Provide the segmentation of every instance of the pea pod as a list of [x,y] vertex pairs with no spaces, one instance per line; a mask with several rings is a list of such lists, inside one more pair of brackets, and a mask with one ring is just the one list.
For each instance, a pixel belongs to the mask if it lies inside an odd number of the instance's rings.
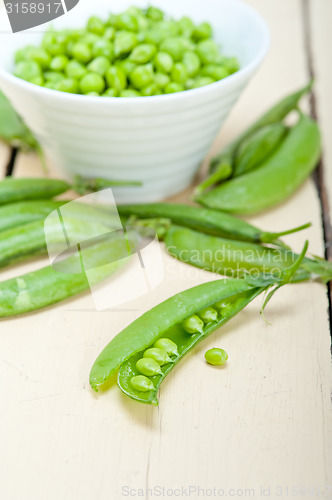
[[18,178],[8,177],[0,182],[0,205],[17,201],[37,199],[46,199],[54,197],[63,193],[70,189],[70,185],[65,181],[56,179],[40,178]]
[[2,92],[0,92],[0,139],[12,146],[21,146],[33,149],[37,147],[37,143],[31,133],[22,120],[15,111],[8,100]]
[[39,220],[43,220],[53,211],[58,209],[66,202],[64,201],[43,200],[33,201],[35,200],[12,203],[0,206],[0,232],[22,225]]
[[110,251],[113,250],[109,242],[101,242],[86,249],[84,255],[84,265],[90,269],[94,269],[93,274],[90,273],[88,278],[85,272],[73,272],[81,262],[81,254],[78,252],[62,262],[63,273],[53,269],[52,266],[47,266],[34,272],[28,273],[19,277],[0,282],[0,318],[11,316],[15,316],[40,309],[49,305],[57,303],[80,293],[90,288],[90,286],[101,281],[115,272],[125,263],[121,255],[118,260],[110,261]]
[[[47,246],[45,236],[44,220],[39,220],[25,225],[6,230],[0,234],[0,268],[34,255],[44,255],[47,251]],[[102,235],[107,232],[106,226],[99,224],[96,220],[90,222],[84,219],[72,218],[66,217],[65,225],[66,235],[80,242],[88,240],[90,236],[98,233]],[[61,243],[64,239],[64,229],[59,223],[58,219],[54,219],[47,227],[47,237],[49,244]]]
[[[27,201],[0,207],[0,218],[5,215],[3,222],[0,222],[0,267],[19,261],[29,256],[46,253],[47,249],[45,234],[47,231],[47,242],[52,245],[63,241],[65,230],[67,239],[73,241],[84,242],[98,235],[102,235],[120,228],[120,222],[117,214],[113,214],[105,207],[101,207],[80,203],[69,203],[64,210],[58,211],[57,216],[49,218],[45,228],[44,221],[47,215],[67,203],[66,201],[57,202],[51,201]],[[1,231],[1,225],[7,226],[6,230]],[[65,229],[60,222],[65,223]]]
[[154,204],[130,205],[123,205],[118,206],[118,211],[121,216],[129,216],[134,215],[140,218],[161,218],[169,219],[174,223],[200,231],[204,233],[220,236],[232,239],[254,242],[264,242],[275,243],[282,236],[296,232],[311,226],[308,224],[292,229],[277,233],[263,231],[253,226],[245,221],[228,214],[215,210],[187,205],[163,203],[152,203]]
[[259,168],[263,162],[273,154],[282,143],[286,136],[289,129],[282,123],[274,123],[260,129],[242,142],[237,151],[234,160],[233,178],[245,173]]
[[[287,249],[266,247],[252,243],[231,240],[199,233],[190,229],[172,225],[167,232],[165,238],[166,248],[171,255],[181,261],[212,272],[233,277],[240,277],[253,276],[263,273],[272,273],[279,276],[298,259],[298,255]],[[304,258],[293,278],[293,282],[319,278],[322,282],[327,282],[332,279],[332,263],[319,259]]]
[[49,199],[59,195],[71,189],[78,193],[83,195],[92,192],[98,191],[109,187],[134,186],[141,185],[140,181],[126,181],[105,179],[101,178],[87,179],[80,176],[76,176],[72,184],[60,179],[42,178],[21,178],[7,177],[0,182],[0,205],[25,200]]
[[321,142],[320,133],[317,123],[303,115],[297,124],[293,127],[281,146],[274,155],[267,160],[259,169],[248,173],[240,177],[231,180],[196,198],[202,204],[211,208],[223,210],[227,212],[243,214],[253,214],[272,207],[286,199],[299,187],[315,168],[319,159],[321,151]]
[[210,167],[210,176],[206,179],[196,188],[195,193],[198,196],[215,184],[228,178],[232,175],[234,164],[234,156],[242,141],[249,138],[253,133],[266,126],[283,121],[291,111],[297,108],[300,99],[310,91],[313,85],[313,80],[308,85],[289,95],[284,98],[277,103],[265,113],[247,129],[236,139],[224,148],[221,153],[212,159]]
[[[168,299],[145,313],[118,334],[104,349],[95,361],[90,373],[90,384],[95,391],[106,386],[111,376],[119,369],[118,378],[118,385],[125,394],[138,401],[154,405],[158,404],[157,393],[161,383],[167,375],[182,358],[201,341],[232,318],[257,296],[276,284],[276,288],[266,298],[265,304],[277,288],[288,282],[292,274],[296,269],[306,250],[306,245],[300,258],[285,274],[280,280],[272,276],[262,276],[251,282],[245,280],[223,279],[200,285],[180,293]],[[161,374],[157,374],[149,378],[142,378],[137,365],[140,359],[147,356],[149,350],[161,339],[167,339],[178,346],[174,354],[170,353],[169,358],[161,367]],[[205,323],[195,331],[188,333],[187,322],[207,308],[213,308],[217,314],[217,319]]]

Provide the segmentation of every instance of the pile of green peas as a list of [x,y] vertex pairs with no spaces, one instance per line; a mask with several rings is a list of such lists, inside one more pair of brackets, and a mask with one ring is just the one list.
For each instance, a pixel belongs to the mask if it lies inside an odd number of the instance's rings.
[[[152,347],[143,352],[143,356],[136,362],[136,368],[141,375],[136,375],[131,378],[131,384],[135,390],[142,392],[147,392],[155,389],[153,381],[149,378],[158,375],[162,375],[161,366],[170,363],[175,363],[179,355],[177,344],[168,338],[160,338],[154,343]],[[225,302],[218,302],[212,307],[208,307],[189,317],[182,322],[182,327],[189,335],[200,334],[204,333],[204,326],[213,322],[217,322],[219,315],[217,309],[222,310],[225,306]]]
[[40,47],[28,46],[16,51],[14,75],[31,83],[51,89],[65,92],[95,96],[124,97],[150,96],[173,93],[202,87],[224,78],[237,71],[240,67],[236,58],[223,56],[218,45],[212,38],[212,29],[209,23],[204,22],[197,25],[188,17],[184,17],[177,21],[166,16],[160,9],[151,6],[146,9],[131,7],[121,14],[111,14],[106,21],[94,16],[89,19],[85,28],[59,31],[50,30],[45,34]]

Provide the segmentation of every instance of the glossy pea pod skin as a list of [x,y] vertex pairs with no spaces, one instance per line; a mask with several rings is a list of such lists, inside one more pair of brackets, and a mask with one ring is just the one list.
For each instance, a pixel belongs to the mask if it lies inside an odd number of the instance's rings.
[[111,227],[116,221],[112,212],[107,206],[95,206],[82,203],[69,202],[72,200],[63,200],[59,201],[49,200],[29,200],[0,206],[0,241],[2,237],[1,232],[10,229],[26,224],[26,230],[29,231],[30,223],[40,221],[44,221],[47,216],[54,211],[59,209],[68,203],[70,203],[66,209],[66,216],[70,213],[70,217],[79,220],[84,220],[90,222],[101,223]]
[[[95,361],[90,374],[90,383],[93,389],[98,391],[119,368],[118,385],[125,394],[138,401],[155,405],[158,404],[157,394],[160,384],[180,359],[198,343],[233,317],[258,295],[273,283],[273,279],[264,286],[253,286],[244,280],[223,279],[197,286],[173,296],[145,313],[118,334],[104,349]],[[146,392],[138,391],[131,384],[132,377],[139,375],[136,365],[138,360],[142,358],[145,351],[153,346],[156,341],[161,338],[168,338],[177,345],[177,354],[170,354],[171,361],[161,366],[162,374],[151,377],[155,389]],[[205,324],[202,331],[191,335],[182,326],[184,321],[205,308],[222,303],[222,307],[216,321]]]
[[[165,238],[165,244],[168,251],[171,255],[181,261],[202,269],[219,274],[234,277],[244,277],[248,275],[253,277],[261,273],[272,273],[276,275],[280,275],[293,265],[299,256],[287,249],[265,247],[257,244],[225,239],[199,233],[190,229],[177,226],[172,226],[168,231]],[[295,282],[318,278],[325,283],[332,279],[332,263],[323,260],[304,258],[291,281]]]
[[46,199],[44,200],[37,200],[25,201],[8,204],[0,206],[0,232],[22,225],[40,220],[44,220],[50,213],[64,205],[65,201],[55,201]]
[[36,178],[16,178],[8,177],[0,182],[0,205],[25,200],[48,199],[59,195],[69,190],[71,186],[65,181],[56,179]]
[[164,218],[169,219],[176,224],[194,229],[201,232],[214,235],[243,241],[276,243],[281,236],[303,229],[308,225],[278,233],[266,232],[259,229],[245,221],[223,212],[206,208],[180,204],[158,203],[134,205],[118,205],[118,211],[121,216],[129,216],[134,215],[140,218]]
[[104,243],[93,246],[85,251],[84,262],[91,269],[96,268],[93,274],[89,273],[89,280],[84,272],[75,273],[72,269],[76,269],[81,257],[77,254],[70,257],[63,262],[65,272],[59,272],[53,269],[52,266],[47,266],[34,272],[0,282],[0,318],[15,316],[34,311],[67,299],[89,289],[91,285],[99,282],[115,273],[123,264],[123,260],[113,261],[111,265],[103,266],[107,261],[109,254],[109,245]]
[[223,210],[227,212],[239,214],[254,214],[277,205],[289,197],[306,179],[317,165],[321,152],[321,140],[320,133],[317,123],[303,115],[299,121],[291,130],[281,146],[274,155],[267,160],[260,168],[227,182],[196,198],[200,203],[211,208]]
[[0,139],[12,146],[18,146],[30,149],[34,149],[37,147],[37,143],[29,130],[11,105],[9,101],[1,91],[0,93]]
[[[44,255],[47,251],[47,247],[45,235],[44,220],[38,220],[22,226],[18,226],[0,233],[0,268],[34,255]],[[95,234],[98,226],[96,221],[90,222],[75,218],[70,219],[66,216],[66,232],[73,238],[80,242],[87,240],[91,234]],[[55,244],[64,240],[64,234],[63,229],[56,218],[53,224],[48,226],[47,230],[48,242]],[[100,234],[105,233],[105,227],[100,225]]]
[[263,162],[267,160],[281,145],[283,141],[286,137],[289,130],[284,124],[279,122],[263,127],[247,139],[242,142],[237,151],[234,160],[234,167],[232,176],[237,177],[247,172],[252,171],[260,167]]
[[297,108],[299,102],[303,96],[310,92],[313,82],[311,81],[308,85],[289,95],[282,99],[278,102],[257,120],[237,138],[225,147],[216,157],[212,159],[210,166],[210,176],[202,182],[195,190],[196,196],[200,195],[207,189],[214,185],[231,177],[234,170],[234,158],[238,149],[244,140],[249,140],[253,134],[262,128],[283,121],[291,111]]

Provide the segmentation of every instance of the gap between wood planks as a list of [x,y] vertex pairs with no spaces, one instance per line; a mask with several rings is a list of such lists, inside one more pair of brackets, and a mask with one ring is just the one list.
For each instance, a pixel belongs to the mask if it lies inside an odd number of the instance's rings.
[[[324,157],[323,155],[313,175],[313,179],[315,183],[320,201],[322,222],[325,248],[325,258],[332,261],[332,227],[329,212],[329,202],[327,192],[325,185],[325,173]],[[310,78],[315,79],[315,73],[311,31],[310,12],[310,0],[301,0],[303,23],[303,27],[304,45],[306,57],[307,69]],[[18,148],[13,148],[6,168],[6,176],[11,176],[14,170],[16,159],[18,152]],[[319,122],[315,91],[313,90],[310,95],[310,112],[312,117]],[[329,320],[331,336],[332,336],[332,282],[327,287],[328,300],[329,306]]]
[[[328,260],[332,260],[332,227],[330,218],[328,194],[325,185],[325,171],[324,156],[323,154],[313,176],[320,202],[323,231],[325,247],[325,258]],[[303,25],[304,45],[306,57],[307,69],[310,79],[315,79],[315,70],[313,53],[312,30],[310,16],[310,0],[301,0],[303,21]],[[310,95],[310,112],[312,117],[319,123],[319,117],[317,107],[317,101],[314,89]],[[329,301],[329,314],[330,332],[332,337],[332,281],[327,286],[327,292]]]

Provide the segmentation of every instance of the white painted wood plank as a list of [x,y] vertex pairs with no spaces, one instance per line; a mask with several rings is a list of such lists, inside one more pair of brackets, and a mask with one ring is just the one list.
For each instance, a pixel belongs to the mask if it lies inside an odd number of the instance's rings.
[[[237,490],[235,498],[245,496],[244,490],[254,490],[250,498],[262,498],[260,487],[270,488],[269,498],[279,498],[279,487],[283,488],[283,497],[287,498],[286,488],[303,486],[309,498],[308,487],[316,488],[313,498],[318,498],[317,489],[331,483],[331,449],[330,362],[326,291],[321,284],[305,284],[290,286],[280,291],[269,306],[266,314],[273,326],[267,326],[259,315],[260,299],[195,351],[170,374],[161,391],[159,408],[150,408],[127,399],[114,387],[107,393],[97,396],[88,388],[88,373],[96,356],[113,335],[144,311],[174,293],[211,279],[211,275],[194,269],[165,256],[166,281],[152,293],[127,305],[125,312],[97,313],[88,294],[37,314],[0,322],[0,390],[3,406],[0,412],[0,497],[9,500],[57,500],[61,498],[73,500],[121,500],[128,488],[141,489],[158,487],[168,489],[196,487],[222,489],[230,496],[230,488]],[[251,4],[262,13],[270,25],[273,42],[269,57],[246,91],[227,123],[221,138],[222,143],[237,134],[280,96],[306,82],[305,60],[303,48],[300,1],[250,0]],[[299,224],[309,219],[315,224],[306,234],[293,235],[289,240],[298,250],[308,235],[314,253],[322,253],[322,233],[319,214],[320,208],[313,183],[307,182],[290,201],[277,209],[254,219],[256,223],[271,230]],[[229,363],[221,370],[206,366],[203,357],[206,348],[214,346],[224,347],[229,353]],[[21,271],[16,268],[3,272],[3,279]],[[203,496],[196,491],[191,497],[197,499]],[[25,173],[35,171],[33,164]],[[154,498],[149,492],[142,498]]]
[[332,102],[331,98],[332,78],[332,71],[331,66],[328,61],[330,60],[330,48],[332,44],[331,19],[332,19],[332,4],[330,0],[321,0],[317,1],[311,0],[309,4],[310,8],[309,12],[310,16],[311,37],[313,57],[313,62],[316,80],[315,88],[316,92],[316,105],[321,125],[324,142],[324,154],[323,158],[324,164],[325,186],[328,192],[330,213],[330,218],[332,221],[332,145],[331,141],[332,131]]

